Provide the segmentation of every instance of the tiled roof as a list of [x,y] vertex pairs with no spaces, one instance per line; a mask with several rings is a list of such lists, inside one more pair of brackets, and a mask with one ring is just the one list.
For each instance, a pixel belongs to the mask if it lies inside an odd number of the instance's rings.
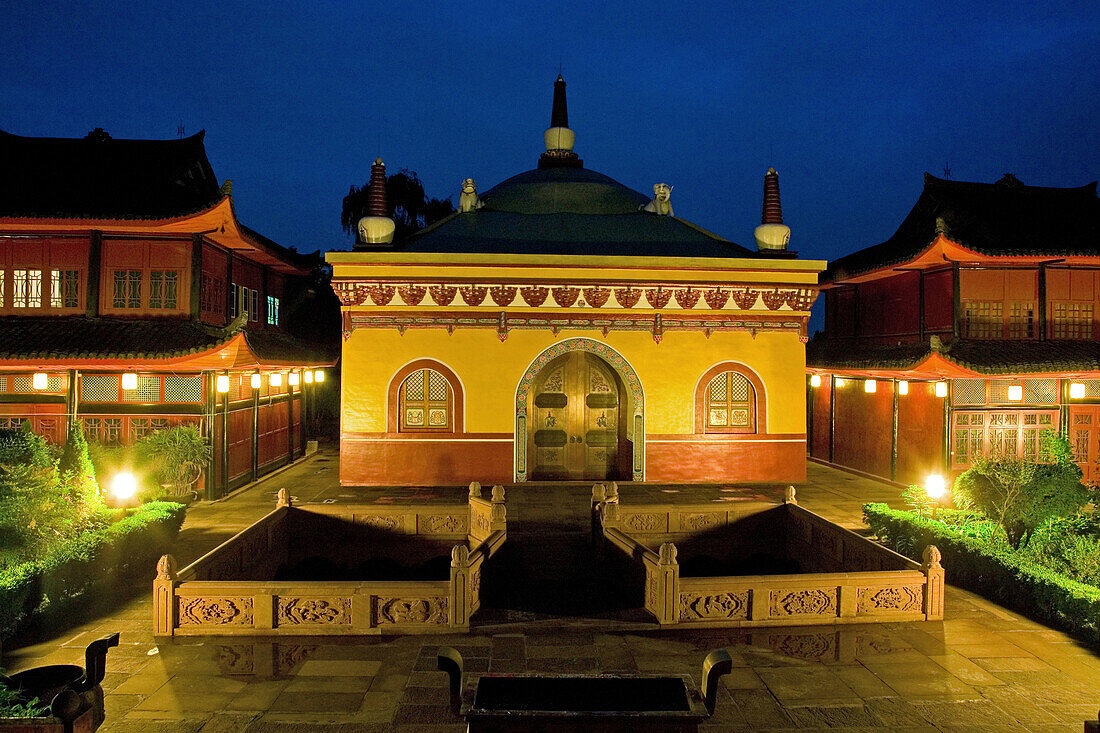
[[484,208],[466,213],[458,212],[400,242],[395,249],[408,252],[655,256],[715,257],[756,257],[756,253],[708,232],[681,219],[641,211],[650,198],[598,172],[576,167],[551,167],[526,171],[502,182],[483,194]]
[[889,240],[833,261],[823,276],[823,282],[841,280],[848,276],[906,262],[928,246],[936,238],[938,217],[946,226],[946,236],[963,247],[987,256],[1041,256],[1100,255],[1100,203],[1095,182],[1076,188],[1053,188],[1022,185],[1014,176],[1008,175],[993,184],[943,180],[926,173],[924,188],[918,200],[897,231]]
[[235,331],[204,326],[190,320],[149,319],[136,320],[74,316],[70,317],[0,317],[0,359],[147,358],[174,358],[208,350],[223,344],[235,335]]
[[221,199],[218,183],[205,152],[203,131],[181,140],[114,140],[100,129],[81,139],[23,137],[0,131],[0,216],[41,218],[162,219],[188,215],[208,208]]
[[[1029,341],[1023,340],[960,340],[945,345],[940,352],[941,358],[982,375],[1100,371],[1100,341],[1090,340]],[[858,346],[844,340],[816,337],[807,344],[807,365],[815,368],[862,370],[868,369],[905,370],[915,366],[933,353],[927,342],[889,346]]]
[[[233,327],[217,328],[190,320],[162,319],[119,319],[74,317],[0,317],[0,359],[164,359],[181,357],[217,348],[232,339],[241,329]],[[280,332],[261,330],[245,330],[245,341],[261,362],[290,363],[327,363],[336,360],[339,343],[314,343]]]

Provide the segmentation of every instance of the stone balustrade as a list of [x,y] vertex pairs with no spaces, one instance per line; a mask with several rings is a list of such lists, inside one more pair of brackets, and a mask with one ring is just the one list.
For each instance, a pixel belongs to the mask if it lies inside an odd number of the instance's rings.
[[[503,488],[494,486],[490,500],[480,497],[480,486],[472,484],[467,504],[339,505],[293,506],[283,490],[275,510],[177,573],[174,559],[168,555],[161,558],[154,586],[154,628],[156,635],[307,635],[441,633],[468,630],[470,617],[480,606],[480,587],[483,564],[500,549],[506,538],[506,513]],[[436,551],[452,540],[460,543],[450,548],[450,579],[435,581],[272,581],[278,569],[292,560],[339,546],[347,557],[362,559],[363,540],[349,544],[341,541],[351,531],[371,532],[372,542],[399,542],[402,556]]]

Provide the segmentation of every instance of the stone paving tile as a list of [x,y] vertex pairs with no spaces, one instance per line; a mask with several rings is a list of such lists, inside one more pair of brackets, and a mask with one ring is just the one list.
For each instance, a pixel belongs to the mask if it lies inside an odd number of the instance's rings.
[[746,723],[754,729],[789,727],[793,726],[794,722],[784,709],[767,690],[731,690],[729,694]]
[[323,691],[306,694],[284,690],[273,701],[268,710],[276,712],[334,712],[339,713],[357,711],[361,705],[365,692],[331,692]]

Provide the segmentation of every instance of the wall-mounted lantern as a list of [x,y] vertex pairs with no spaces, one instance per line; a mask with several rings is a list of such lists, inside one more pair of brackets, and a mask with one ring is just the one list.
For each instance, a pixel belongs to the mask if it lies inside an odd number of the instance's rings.
[[121,376],[121,386],[123,390],[136,390],[138,385],[137,373],[123,373]]

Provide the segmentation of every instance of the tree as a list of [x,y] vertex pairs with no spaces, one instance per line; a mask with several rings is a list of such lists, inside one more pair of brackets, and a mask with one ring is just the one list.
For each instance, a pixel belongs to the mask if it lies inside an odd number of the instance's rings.
[[1066,438],[1052,431],[1046,431],[1042,437],[1043,453],[1051,462],[1039,463],[1010,456],[981,458],[975,460],[973,466],[956,479],[954,493],[958,504],[972,504],[981,514],[997,522],[1005,532],[1009,543],[1015,550],[1026,544],[1034,530],[1052,518],[1068,516],[1077,513],[1089,499],[1089,490],[1081,482],[1082,472],[1072,459],[1072,452]]
[[[449,199],[427,198],[423,185],[415,171],[403,170],[386,178],[386,192],[387,215],[395,221],[395,241],[399,241],[411,234],[453,213],[455,208]],[[359,187],[351,186],[348,195],[343,198],[341,221],[344,232],[355,235],[359,219],[369,214],[369,183]]]
[[62,487],[68,491],[71,500],[79,503],[83,509],[88,504],[98,505],[100,498],[99,488],[94,467],[89,455],[87,442],[80,421],[75,421],[68,433],[58,465],[58,470]]

